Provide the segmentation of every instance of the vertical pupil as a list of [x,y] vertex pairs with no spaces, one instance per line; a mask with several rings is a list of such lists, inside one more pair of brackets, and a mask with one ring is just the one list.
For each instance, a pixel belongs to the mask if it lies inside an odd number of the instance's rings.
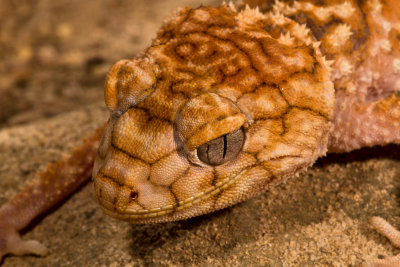
[[223,137],[224,142],[223,157],[224,158],[225,158],[227,150],[227,137],[225,134]]
[[197,155],[199,159],[203,162],[207,164],[216,166],[224,163],[232,159],[237,156],[240,152],[244,143],[244,133],[242,128],[235,131],[218,137],[202,145],[197,148]]

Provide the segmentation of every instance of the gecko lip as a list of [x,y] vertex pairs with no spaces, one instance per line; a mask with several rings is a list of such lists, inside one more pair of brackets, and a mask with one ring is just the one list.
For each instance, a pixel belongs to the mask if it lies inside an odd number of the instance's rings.
[[195,196],[179,201],[177,205],[167,205],[163,207],[150,209],[144,209],[140,210],[123,207],[116,207],[113,209],[106,207],[115,205],[109,201],[105,199],[99,199],[101,203],[106,203],[109,205],[100,205],[104,212],[109,215],[113,217],[128,221],[135,220],[147,219],[160,217],[174,212],[178,212],[189,208],[197,204],[211,196],[218,194],[222,190],[230,186],[241,177],[241,174],[249,168],[256,166],[256,164],[248,166],[247,168],[241,170],[235,175],[233,177],[227,178],[219,182],[215,185],[200,193]]

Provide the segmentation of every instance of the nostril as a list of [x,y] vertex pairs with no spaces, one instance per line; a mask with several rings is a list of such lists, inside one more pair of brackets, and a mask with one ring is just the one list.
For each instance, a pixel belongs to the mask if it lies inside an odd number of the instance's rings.
[[130,199],[132,200],[136,200],[138,196],[138,193],[133,191],[130,193]]

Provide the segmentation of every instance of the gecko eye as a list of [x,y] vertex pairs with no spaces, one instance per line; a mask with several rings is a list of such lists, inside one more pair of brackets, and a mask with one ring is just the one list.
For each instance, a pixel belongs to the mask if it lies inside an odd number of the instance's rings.
[[204,144],[197,148],[197,154],[199,159],[205,163],[211,165],[220,165],[232,159],[237,156],[241,149],[243,145],[244,141],[244,133],[242,128],[235,131],[219,137]]

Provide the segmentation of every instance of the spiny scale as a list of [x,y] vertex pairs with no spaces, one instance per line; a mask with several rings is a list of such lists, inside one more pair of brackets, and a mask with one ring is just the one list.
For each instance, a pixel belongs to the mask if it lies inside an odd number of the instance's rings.
[[[281,1],[247,0],[248,4],[256,8],[242,7],[237,8],[231,3],[216,7],[184,8],[174,11],[164,22],[153,44],[132,60],[121,60],[114,65],[107,76],[105,90],[106,104],[110,111],[110,118],[105,128],[93,169],[93,177],[96,197],[107,214],[134,223],[148,223],[178,220],[211,212],[240,202],[292,177],[313,164],[316,159],[328,152],[344,152],[367,146],[400,143],[400,8],[397,0],[373,1],[339,0],[311,1]],[[87,175],[92,167],[94,152],[104,129],[100,129],[68,158],[53,165],[24,186],[19,193],[0,208],[0,258],[6,254],[43,254],[47,251],[39,242],[21,240],[18,232],[24,228],[35,218],[63,199],[87,179]],[[231,151],[226,136],[239,131],[245,137],[232,140],[242,142]],[[228,161],[211,160],[220,152],[231,153]],[[393,233],[386,224],[379,220],[379,229],[386,233]],[[222,148],[212,141],[223,137]],[[199,159],[197,149],[202,146],[204,154]],[[398,263],[398,258],[388,258],[387,263]]]

